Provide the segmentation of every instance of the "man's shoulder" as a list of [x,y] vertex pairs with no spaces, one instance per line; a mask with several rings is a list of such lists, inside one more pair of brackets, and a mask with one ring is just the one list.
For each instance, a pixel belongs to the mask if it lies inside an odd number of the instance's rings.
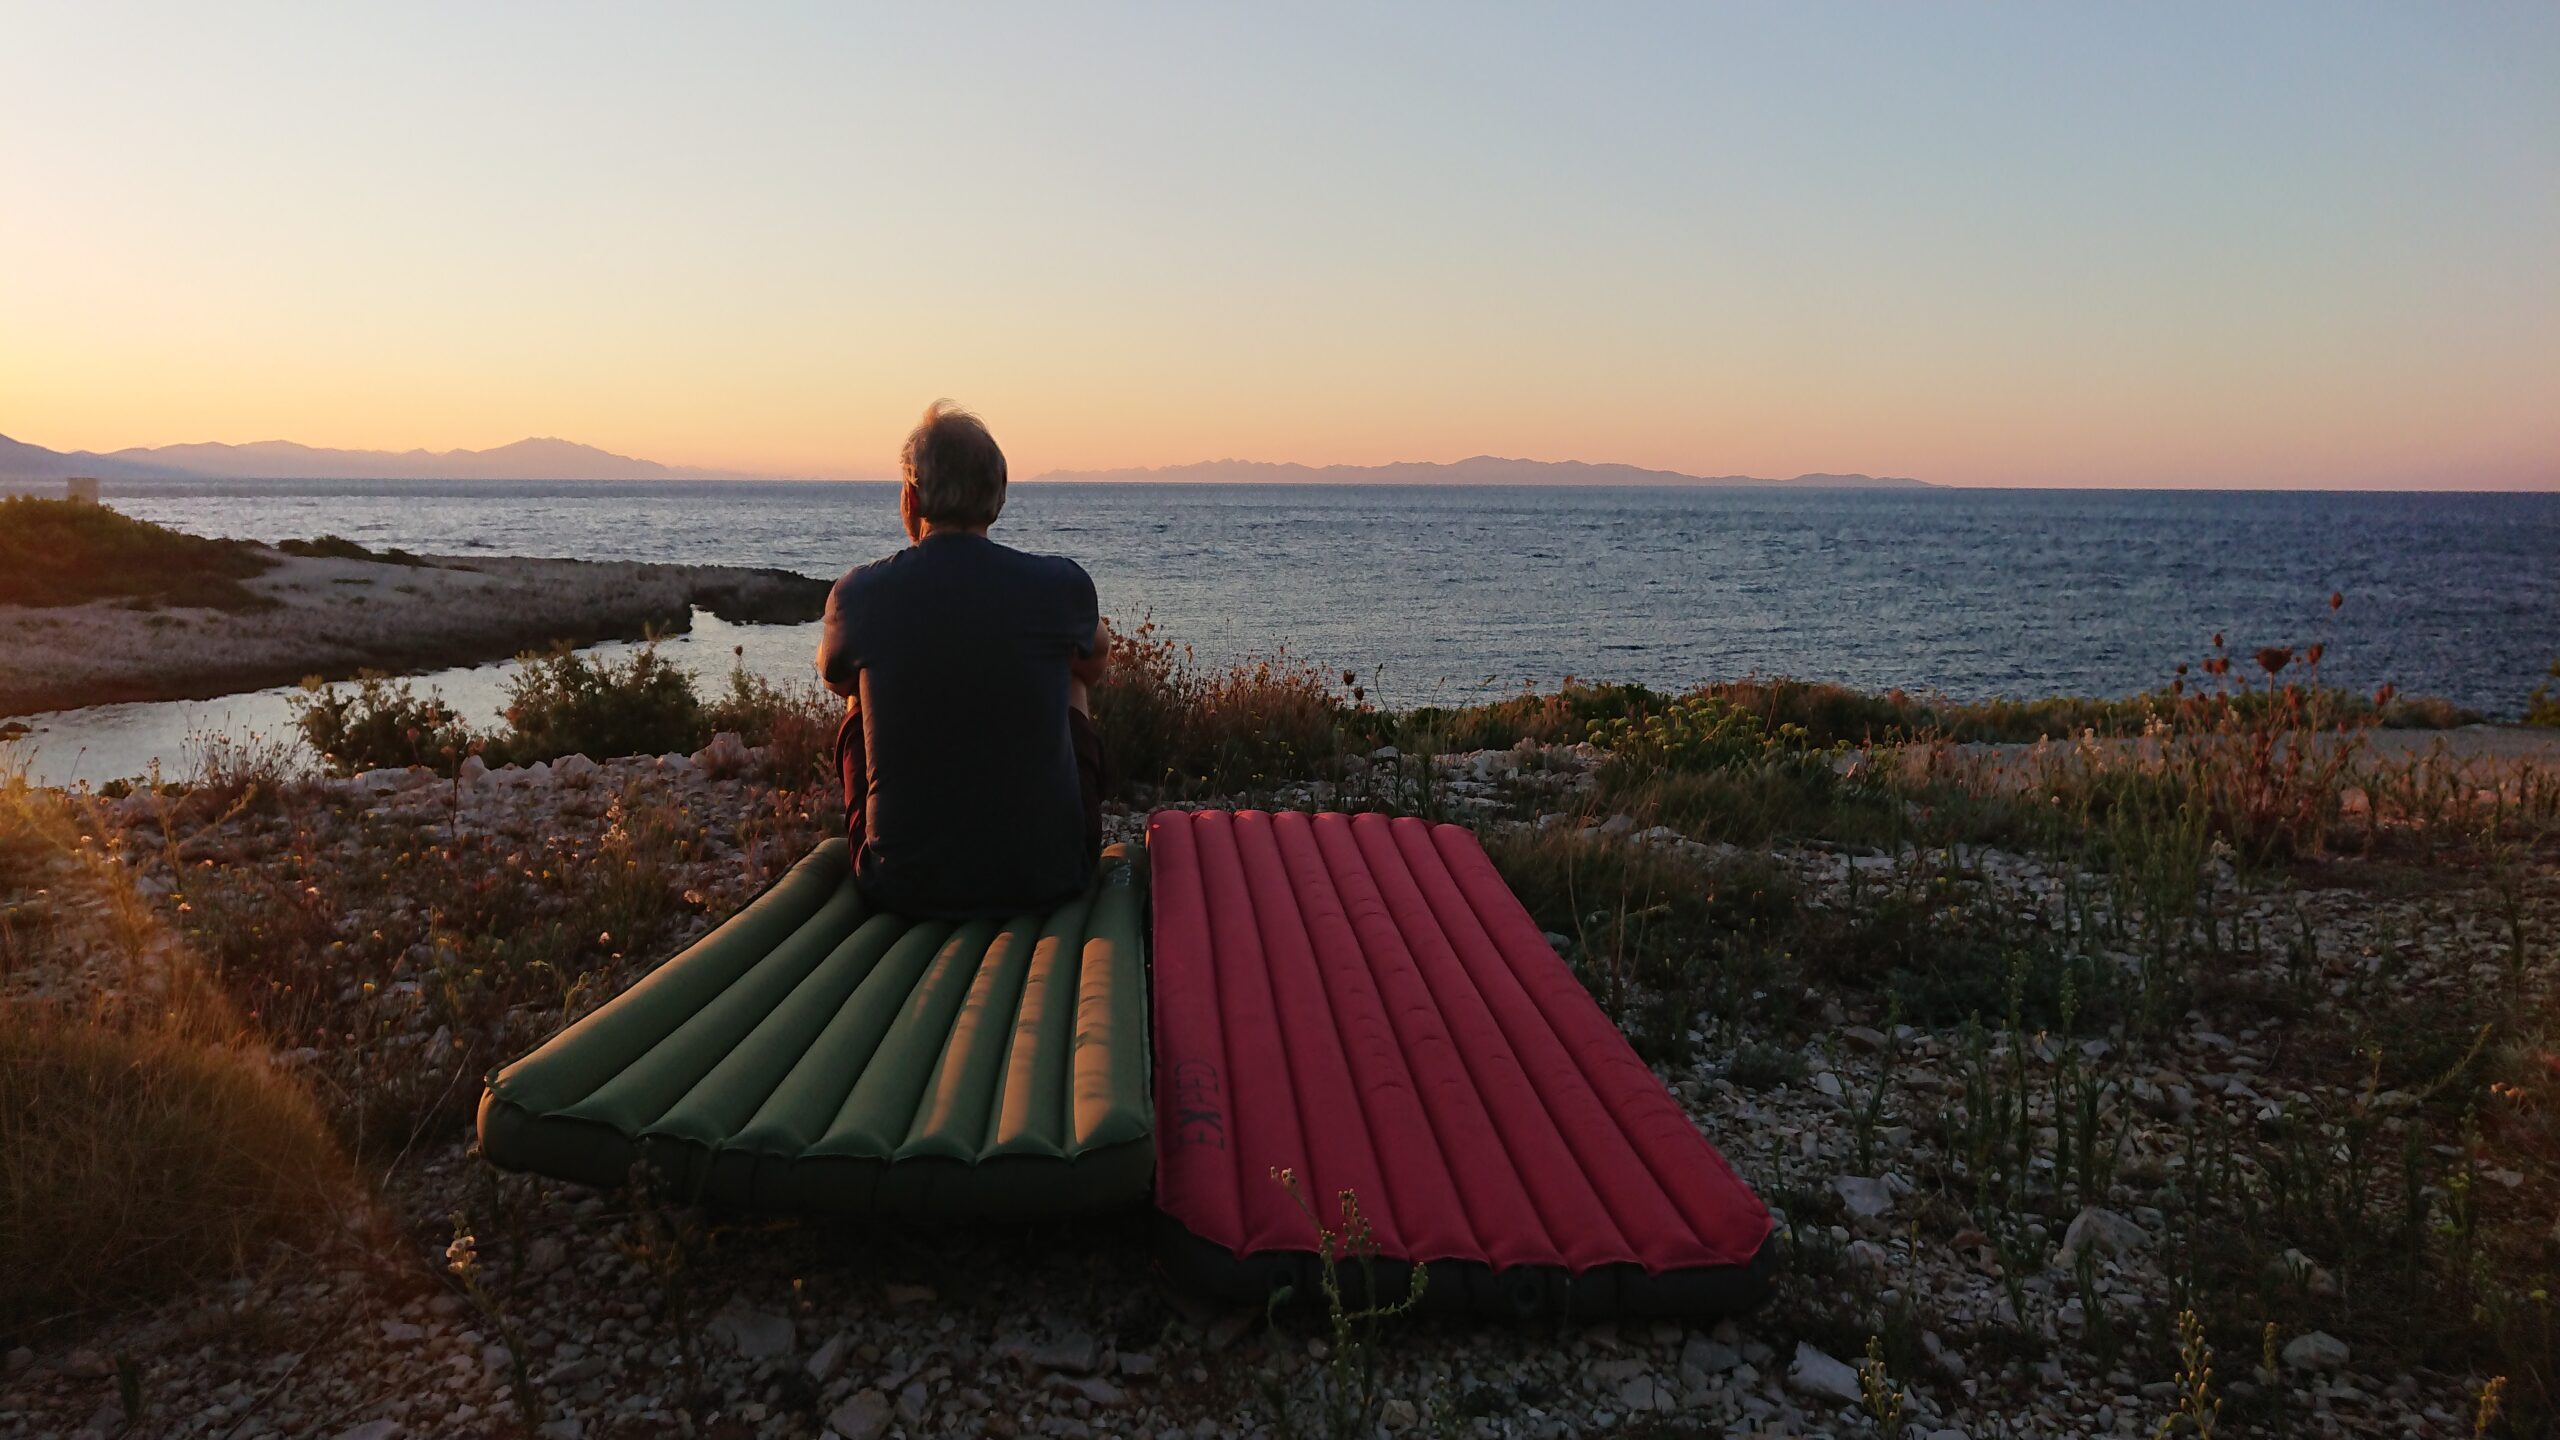
[[917,553],[913,547],[906,547],[849,569],[834,583],[837,593],[849,595],[893,583]]
[[1082,565],[1069,557],[1023,551],[989,539],[961,548],[936,544],[909,546],[848,570],[834,585],[838,603],[911,585],[944,585],[988,582],[1063,593],[1071,597],[1092,593],[1094,584]]
[[1069,557],[1025,550],[990,539],[987,544],[990,552],[998,558],[999,562],[1020,568],[1042,570],[1050,573],[1081,575],[1085,572],[1080,564]]
[[1069,557],[1022,550],[991,541],[990,545],[999,563],[1014,573],[1028,579],[1064,588],[1070,591],[1093,589],[1093,582],[1081,564]]

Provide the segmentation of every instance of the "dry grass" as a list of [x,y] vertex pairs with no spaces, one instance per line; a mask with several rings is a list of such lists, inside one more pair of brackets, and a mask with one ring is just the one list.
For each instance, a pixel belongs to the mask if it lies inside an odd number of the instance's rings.
[[0,996],[0,1275],[0,1330],[22,1330],[168,1294],[246,1265],[271,1245],[321,1234],[346,1200],[349,1172],[307,1088],[278,1067],[166,934],[72,801],[0,775],[0,911],[41,917],[41,923],[0,928],[5,974],[22,975],[30,959],[83,949],[110,972],[104,991],[81,998]]
[[345,1168],[308,1092],[255,1048],[218,1042],[155,1022],[113,1022],[21,1004],[0,1011],[0,1269],[11,1281],[0,1293],[0,1330],[16,1330],[180,1292],[195,1282],[244,1269],[272,1242],[299,1242],[324,1230],[344,1196]]

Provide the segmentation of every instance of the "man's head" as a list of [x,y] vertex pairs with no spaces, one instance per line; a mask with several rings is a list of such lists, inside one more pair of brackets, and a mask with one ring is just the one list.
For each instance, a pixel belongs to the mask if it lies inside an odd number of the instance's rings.
[[974,415],[946,401],[936,401],[904,443],[901,457],[904,482],[900,505],[911,536],[919,536],[925,526],[950,530],[984,529],[998,519],[1004,504],[1007,481],[1006,458],[983,423]]

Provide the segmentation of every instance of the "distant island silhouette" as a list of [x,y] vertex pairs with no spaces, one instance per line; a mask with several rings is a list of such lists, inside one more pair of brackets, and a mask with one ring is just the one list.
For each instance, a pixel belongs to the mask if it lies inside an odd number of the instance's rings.
[[1487,455],[1450,462],[1402,462],[1370,466],[1339,465],[1314,467],[1298,464],[1227,459],[1164,467],[1048,472],[1041,480],[1138,483],[1231,482],[1340,484],[1573,485],[1818,488],[1829,489],[1941,488],[1917,479],[1849,474],[1809,473],[1785,479],[1733,475],[1704,476],[1618,464],[1519,459]]
[[534,437],[487,450],[391,451],[319,448],[281,440],[241,444],[205,443],[129,448],[112,452],[60,452],[0,436],[0,482],[54,481],[80,474],[107,480],[218,478],[251,479],[422,479],[507,480],[749,479],[757,477],[735,472],[666,465],[556,438]]
[[[487,481],[754,480],[793,478],[662,464],[552,437],[535,437],[486,450],[404,451],[332,449],[276,440],[240,444],[194,443],[99,452],[62,452],[0,436],[0,486],[56,483],[76,475],[111,481],[214,479],[323,480],[483,480]],[[1941,487],[1906,477],[1813,473],[1782,479],[1738,475],[1704,476],[1618,464],[1479,456],[1456,461],[1322,466],[1227,459],[1164,467],[1050,471],[1038,480],[1120,483],[1218,482],[1423,485],[1564,485],[1898,489]]]

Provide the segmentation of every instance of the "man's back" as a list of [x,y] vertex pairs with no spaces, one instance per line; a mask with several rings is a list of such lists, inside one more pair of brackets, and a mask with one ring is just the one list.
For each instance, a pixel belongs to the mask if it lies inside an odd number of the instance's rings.
[[848,572],[831,593],[819,666],[828,683],[857,694],[864,772],[847,805],[860,804],[855,877],[873,902],[912,915],[997,915],[1045,909],[1083,888],[1093,865],[1068,722],[1071,662],[1094,643],[1099,613],[1091,579],[1074,561],[1016,551],[976,534],[934,532],[903,551]]

